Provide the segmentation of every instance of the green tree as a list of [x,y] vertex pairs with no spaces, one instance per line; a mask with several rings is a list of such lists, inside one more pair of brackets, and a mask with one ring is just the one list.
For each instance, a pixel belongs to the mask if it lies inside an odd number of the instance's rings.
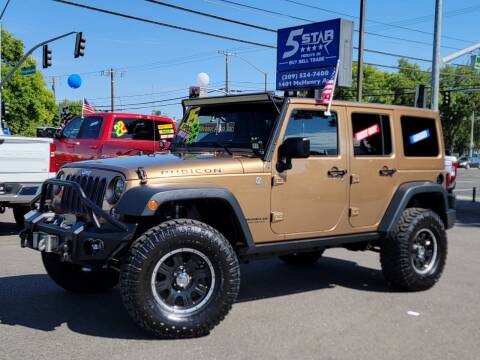
[[[480,73],[473,69],[467,67],[447,66],[443,69],[441,80],[441,92],[457,89],[456,91],[450,91],[450,105],[442,104],[441,108],[441,112],[444,136],[446,148],[453,152],[460,153],[466,152],[470,144],[471,115],[475,110],[478,115],[480,108],[480,92],[475,90],[480,87]],[[477,149],[480,144],[480,134],[478,124],[474,132],[475,136],[474,141]]]
[[[58,110],[53,93],[46,89],[46,84],[41,73],[37,71],[35,74],[22,76],[18,70],[7,82],[2,89],[2,99],[9,105],[9,113],[5,119],[13,134],[35,136],[37,126],[54,124],[57,118]],[[9,32],[2,30],[2,55],[1,59],[2,69],[2,76],[6,75],[19,60],[24,53],[24,45],[22,41],[16,38]],[[36,65],[35,60],[31,57],[26,61],[25,66]]]

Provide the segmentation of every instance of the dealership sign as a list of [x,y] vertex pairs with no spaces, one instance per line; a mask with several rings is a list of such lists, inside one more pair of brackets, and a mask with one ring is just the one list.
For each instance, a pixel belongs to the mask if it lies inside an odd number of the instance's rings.
[[303,89],[323,87],[335,70],[337,63],[339,63],[338,86],[351,87],[352,77],[353,22],[342,19],[337,19],[277,30],[277,90]]

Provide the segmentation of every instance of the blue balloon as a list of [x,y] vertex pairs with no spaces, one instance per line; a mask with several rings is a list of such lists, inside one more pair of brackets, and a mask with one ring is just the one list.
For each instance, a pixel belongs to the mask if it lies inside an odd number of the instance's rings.
[[67,83],[68,81],[68,84],[71,88],[76,89],[80,87],[82,82],[81,77],[77,74],[71,74],[68,78]]

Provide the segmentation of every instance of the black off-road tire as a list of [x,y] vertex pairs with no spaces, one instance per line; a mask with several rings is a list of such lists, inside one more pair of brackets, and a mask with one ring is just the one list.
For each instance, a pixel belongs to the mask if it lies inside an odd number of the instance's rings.
[[12,210],[13,210],[13,212],[14,218],[18,228],[23,229],[24,227],[24,215],[28,213],[31,210],[30,207],[26,206],[14,206]]
[[117,285],[119,280],[119,275],[118,271],[111,269],[93,269],[89,272],[83,271],[81,266],[66,262],[61,262],[59,255],[51,253],[42,253],[42,258],[45,269],[52,280],[58,285],[68,291],[76,293],[96,293],[108,291]]
[[323,254],[324,250],[319,251],[301,253],[297,253],[285,255],[279,255],[279,259],[290,265],[299,266],[310,266],[316,263],[320,259]]
[[[419,291],[431,288],[440,278],[446,262],[447,254],[447,238],[443,222],[439,216],[431,210],[419,208],[407,208],[403,213],[396,226],[394,233],[389,237],[384,240],[381,246],[380,260],[384,276],[389,285],[396,289],[406,291]],[[432,268],[426,274],[419,274],[414,268],[412,259],[413,255],[413,243],[415,239],[415,235],[422,229],[427,229],[435,235],[437,244],[437,256]]]
[[[188,219],[179,219],[165,222],[147,231],[134,242],[123,263],[120,280],[121,293],[125,307],[132,318],[139,326],[154,336],[162,338],[187,338],[207,335],[215,326],[221,322],[230,310],[238,295],[240,284],[240,269],[236,253],[226,238],[219,232],[205,223]],[[211,294],[206,303],[191,313],[185,314],[179,314],[161,304],[157,299],[151,283],[156,266],[167,256],[180,249],[192,249],[201,253],[208,258],[215,272],[215,282]]]

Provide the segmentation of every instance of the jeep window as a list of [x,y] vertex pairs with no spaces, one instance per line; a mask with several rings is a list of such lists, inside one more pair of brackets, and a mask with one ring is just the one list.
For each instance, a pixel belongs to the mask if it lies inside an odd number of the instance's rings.
[[126,118],[115,118],[111,132],[111,139],[134,140],[139,140],[150,141],[164,139],[171,139],[174,135],[174,131],[173,124],[160,122],[146,119]]
[[329,116],[325,116],[323,111],[313,110],[294,110],[289,120],[286,131],[285,139],[292,137],[305,137],[310,139],[310,155],[315,156],[333,156],[338,155],[338,141],[337,116],[334,112]]
[[269,140],[272,129],[277,117],[277,111],[272,103],[251,103],[247,104],[233,104],[202,106],[190,108],[186,111],[186,115],[179,127],[174,143],[174,148],[185,147],[209,147],[234,149],[247,149],[259,154],[263,154]]
[[392,141],[391,134],[390,119],[388,115],[361,113],[353,113],[352,115],[353,147],[355,156],[381,156],[390,155],[392,151]]
[[102,117],[85,117],[83,120],[82,125],[80,129],[80,131],[77,137],[79,139],[96,139],[99,137],[101,128],[102,126]]
[[65,138],[70,139],[74,139],[78,137],[83,120],[82,118],[78,117],[76,117],[66,124],[62,131],[62,136]]
[[439,153],[439,147],[435,120],[431,118],[427,118],[407,116],[402,116],[401,119],[402,135],[403,139],[404,155],[412,157],[436,157]]

